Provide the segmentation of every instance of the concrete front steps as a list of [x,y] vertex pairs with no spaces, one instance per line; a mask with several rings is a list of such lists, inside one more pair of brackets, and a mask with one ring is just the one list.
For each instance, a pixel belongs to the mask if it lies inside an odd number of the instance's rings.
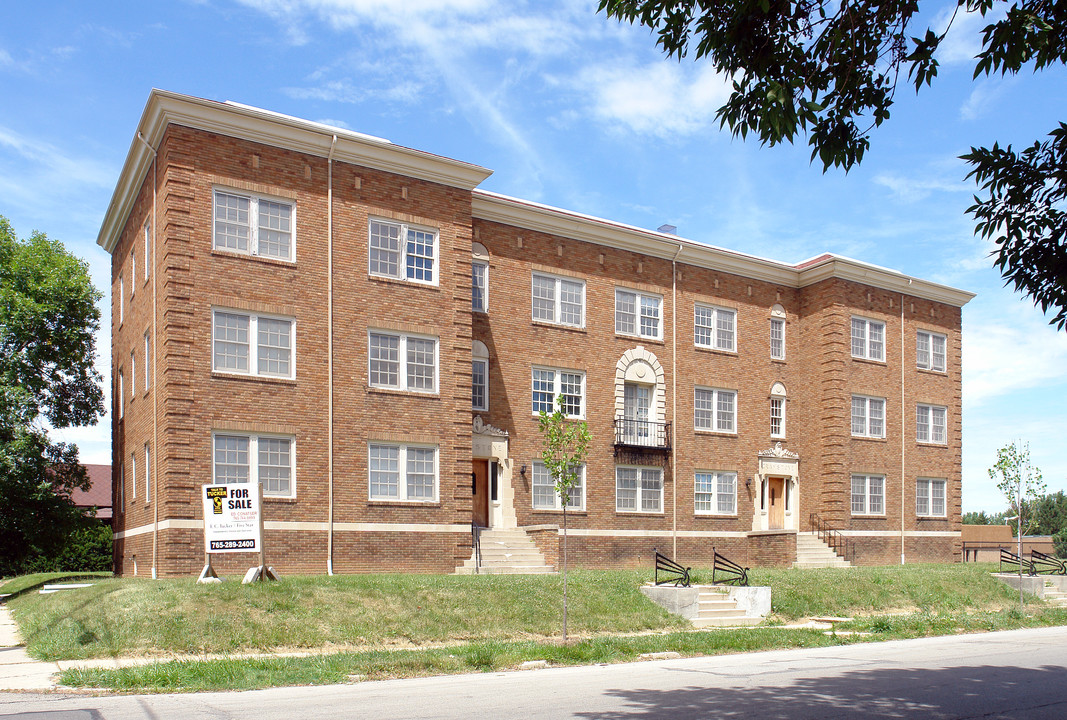
[[1051,605],[1061,607],[1067,607],[1067,592],[1058,589],[1056,584],[1049,580],[1045,580],[1044,584],[1045,586],[1043,595],[1043,599]]
[[456,568],[456,574],[555,574],[555,569],[546,563],[542,554],[523,529],[482,529],[480,533],[480,563],[476,564],[476,552],[461,566]]
[[835,553],[831,548],[818,538],[817,534],[812,532],[798,532],[796,537],[797,551],[797,558],[792,567],[801,568],[851,567],[850,563]]
[[695,628],[720,627],[737,627],[758,625],[763,619],[759,617],[748,617],[743,609],[739,609],[735,600],[730,599],[728,590],[719,586],[697,586],[699,591],[698,600],[699,607],[697,617],[691,620]]

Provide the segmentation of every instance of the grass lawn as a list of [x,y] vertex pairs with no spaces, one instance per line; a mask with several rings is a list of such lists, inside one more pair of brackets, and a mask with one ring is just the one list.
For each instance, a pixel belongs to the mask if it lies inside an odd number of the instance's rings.
[[[179,661],[115,670],[68,670],[62,675],[64,684],[144,691],[217,689],[342,682],[354,675],[372,678],[496,670],[516,667],[525,660],[542,660],[561,665],[634,660],[642,653],[670,651],[694,655],[819,645],[1049,625],[1067,625],[1067,608],[1049,608],[1035,598],[1020,612],[1017,592],[989,576],[995,565],[957,564],[809,570],[753,570],[751,584],[772,587],[774,613],[763,628],[700,632],[646,600],[638,589],[651,575],[646,571],[572,571],[570,578],[569,632],[581,641],[560,645],[562,579],[558,576],[466,576],[380,575],[288,577],[277,583],[243,586],[236,582],[199,586],[191,580],[103,579],[91,588],[46,596],[26,594],[9,602],[32,656],[42,659],[72,659],[119,656],[260,652],[301,649],[337,651],[313,657]],[[839,628],[871,634],[831,637],[816,631],[772,627],[822,614],[856,617]],[[696,580],[711,573],[697,569]]]

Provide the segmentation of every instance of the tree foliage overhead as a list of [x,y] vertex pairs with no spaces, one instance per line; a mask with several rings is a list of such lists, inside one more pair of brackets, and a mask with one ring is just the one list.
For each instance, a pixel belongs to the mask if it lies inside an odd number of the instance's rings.
[[90,281],[87,265],[67,252],[62,244],[36,232],[28,240],[19,240],[6,219],[0,216],[0,576],[21,571],[37,558],[56,553],[70,533],[83,526],[86,520],[70,499],[74,488],[86,489],[89,481],[74,446],[50,441],[41,419],[58,428],[94,424],[104,410],[100,375],[93,366],[100,314],[96,304],[102,296]]
[[[950,29],[918,28],[919,0],[600,0],[598,10],[618,20],[644,25],[656,34],[658,44],[669,57],[708,58],[719,72],[732,79],[732,95],[716,114],[721,126],[746,139],[750,133],[769,146],[807,134],[813,162],[818,157],[825,170],[837,166],[847,171],[863,159],[872,131],[888,119],[899,81],[913,84],[917,92],[938,74],[937,50]],[[1054,315],[1051,322],[1062,328],[1067,322],[1067,223],[1064,216],[1067,191],[1067,134],[1062,123],[1047,140],[1017,153],[1010,147],[974,148],[962,158],[972,166],[969,175],[989,197],[977,198],[969,211],[977,219],[976,233],[996,241],[995,261],[1006,280]],[[982,31],[982,49],[975,58],[974,75],[1014,74],[1028,67],[1038,70],[1054,64],[1067,64],[1067,3],[1062,0],[1021,0],[1010,5],[1002,0],[958,0],[952,20],[961,12],[976,12],[992,20]]]

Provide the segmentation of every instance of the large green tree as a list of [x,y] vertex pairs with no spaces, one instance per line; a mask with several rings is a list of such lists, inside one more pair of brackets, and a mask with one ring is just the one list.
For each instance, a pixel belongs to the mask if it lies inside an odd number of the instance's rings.
[[58,428],[95,424],[104,411],[100,376],[93,366],[100,315],[97,304],[102,294],[92,286],[86,263],[68,253],[62,244],[36,231],[26,240],[19,240],[6,219],[0,216],[0,576],[22,571],[37,558],[57,554],[70,534],[84,526],[85,517],[71,502],[71,491],[89,486],[75,446],[50,441],[45,423]]
[[[600,0],[598,10],[624,22],[639,23],[657,34],[657,43],[669,57],[708,58],[719,72],[732,79],[732,94],[717,114],[720,124],[745,139],[750,133],[769,146],[806,134],[813,154],[828,169],[836,165],[847,170],[864,159],[872,131],[888,119],[899,82],[929,86],[939,72],[936,52],[952,24],[942,30],[918,27],[919,1],[913,0]],[[993,258],[1003,277],[1053,316],[1049,322],[1064,329],[1067,318],[1067,125],[1060,122],[1047,138],[1021,150],[995,144],[992,149],[972,147],[963,157],[982,193],[968,210],[976,219],[976,233],[997,243]],[[951,20],[961,13],[975,12],[992,19],[982,32],[982,49],[975,58],[974,77],[993,73],[1014,74],[1029,66],[1036,70],[1055,64],[1067,64],[1067,3],[1062,0],[959,0]]]

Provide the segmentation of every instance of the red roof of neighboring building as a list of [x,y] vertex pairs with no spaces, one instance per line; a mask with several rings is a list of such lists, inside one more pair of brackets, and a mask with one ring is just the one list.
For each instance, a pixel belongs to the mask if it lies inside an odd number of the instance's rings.
[[84,466],[88,472],[91,484],[89,490],[85,491],[75,489],[72,494],[72,498],[76,506],[86,508],[97,507],[96,518],[107,520],[112,519],[112,470],[111,465],[92,465],[88,464]]

